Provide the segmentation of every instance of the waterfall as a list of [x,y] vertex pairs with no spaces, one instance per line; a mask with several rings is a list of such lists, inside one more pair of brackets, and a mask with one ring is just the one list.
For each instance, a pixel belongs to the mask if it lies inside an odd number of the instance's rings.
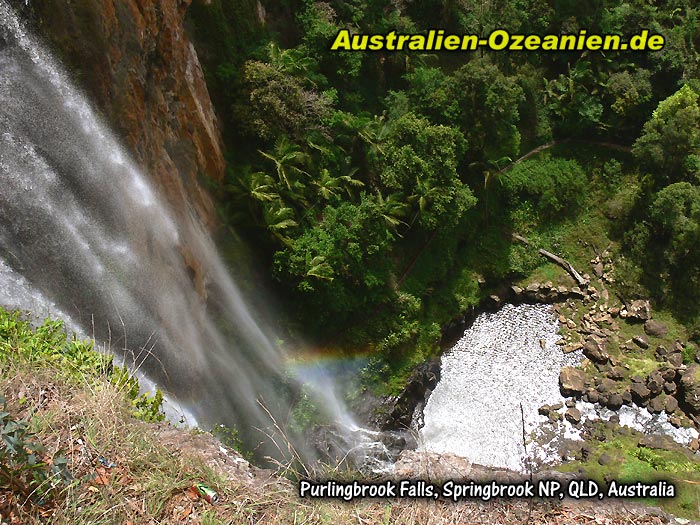
[[[108,129],[48,51],[30,34],[5,0],[0,0],[0,306],[40,310],[67,318],[84,332],[103,342],[177,398],[201,425],[234,425],[248,445],[266,441],[262,454],[274,453],[277,447],[257,429],[271,429],[270,417],[259,401],[275,416],[282,427],[289,418],[290,405],[283,354],[271,329],[262,327],[221,260],[212,241],[192,209],[171,211],[118,139]],[[190,259],[195,258],[203,281],[195,282]],[[343,409],[335,398],[326,405]]]

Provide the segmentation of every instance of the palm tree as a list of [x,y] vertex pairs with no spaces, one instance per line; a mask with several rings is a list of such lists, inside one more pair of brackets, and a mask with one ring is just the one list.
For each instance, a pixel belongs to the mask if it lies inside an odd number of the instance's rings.
[[282,234],[289,229],[295,227],[299,224],[294,220],[295,216],[293,208],[285,207],[282,201],[278,200],[263,208],[263,219],[267,228],[271,233],[285,244],[289,244],[290,239]]
[[322,168],[320,176],[311,181],[311,184],[316,187],[316,190],[319,197],[325,200],[330,200],[332,196],[336,196],[341,189],[341,179],[331,175],[328,169]]
[[312,276],[321,279],[331,281],[334,279],[334,272],[332,267],[326,260],[324,256],[315,256],[309,261],[307,261],[307,268],[306,276]]
[[405,202],[404,204],[402,195],[395,193],[389,195],[388,197],[384,198],[380,192],[377,192],[377,202],[381,215],[387,224],[389,228],[399,235],[396,229],[401,224],[406,224],[401,218],[406,216],[408,210],[408,206]]
[[284,184],[288,190],[292,191],[292,175],[308,174],[299,167],[306,161],[306,155],[298,146],[282,136],[275,144],[273,151],[269,153],[259,150],[259,153],[274,163],[279,182]]

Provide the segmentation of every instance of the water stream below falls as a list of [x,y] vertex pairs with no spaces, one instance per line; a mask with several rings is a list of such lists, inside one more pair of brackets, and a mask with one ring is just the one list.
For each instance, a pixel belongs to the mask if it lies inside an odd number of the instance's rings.
[[[413,421],[419,429],[419,449],[430,452],[450,453],[467,458],[476,464],[524,472],[531,466],[536,469],[544,465],[559,463],[564,440],[581,440],[581,430],[564,419],[554,422],[537,412],[542,405],[561,405],[559,412],[562,416],[566,408],[558,383],[561,367],[579,365],[583,358],[581,351],[565,354],[556,343],[559,338],[557,321],[550,306],[522,304],[518,306],[506,305],[498,312],[481,314],[454,347],[442,356],[441,377],[424,408],[421,421]],[[684,446],[699,435],[695,429],[672,427],[665,413],[652,414],[637,405],[624,406],[616,413],[599,406],[579,401],[576,405],[582,415],[582,421],[601,419],[609,420],[615,414],[620,424],[646,434],[665,434]],[[524,444],[523,428],[527,440]]]
[[523,445],[521,405],[526,434],[530,434],[540,422],[538,407],[563,401],[558,383],[560,369],[564,366],[574,366],[582,360],[580,353],[564,354],[556,344],[558,324],[549,306],[524,304],[519,306],[507,305],[497,312],[481,314],[454,347],[442,356],[441,378],[428,400],[423,413],[424,424],[419,433],[419,447],[427,451],[442,453],[450,452],[468,458],[475,463],[486,466],[523,470],[527,455]]

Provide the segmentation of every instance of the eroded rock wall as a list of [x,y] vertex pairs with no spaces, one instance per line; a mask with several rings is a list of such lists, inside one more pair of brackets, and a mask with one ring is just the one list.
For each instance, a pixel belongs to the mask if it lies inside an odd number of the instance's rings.
[[110,124],[126,142],[138,161],[154,180],[177,213],[183,213],[187,202],[192,203],[203,222],[211,228],[215,223],[214,207],[206,189],[207,179],[222,180],[225,168],[221,134],[196,52],[184,29],[183,21],[191,0],[81,0],[69,2],[62,0],[36,0],[30,3],[32,17],[42,35],[47,38],[75,78],[83,87]]

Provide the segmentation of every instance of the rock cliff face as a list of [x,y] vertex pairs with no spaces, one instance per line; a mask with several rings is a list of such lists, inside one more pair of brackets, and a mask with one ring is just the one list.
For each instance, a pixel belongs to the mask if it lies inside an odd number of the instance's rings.
[[123,138],[141,164],[154,180],[177,213],[184,213],[187,202],[192,203],[203,222],[211,228],[215,223],[213,205],[205,187],[206,179],[221,180],[224,174],[224,161],[221,135],[197,55],[183,28],[183,19],[191,0],[83,0],[76,2],[61,0],[36,0],[30,3],[31,14],[43,35],[47,38],[105,116],[109,123]]

